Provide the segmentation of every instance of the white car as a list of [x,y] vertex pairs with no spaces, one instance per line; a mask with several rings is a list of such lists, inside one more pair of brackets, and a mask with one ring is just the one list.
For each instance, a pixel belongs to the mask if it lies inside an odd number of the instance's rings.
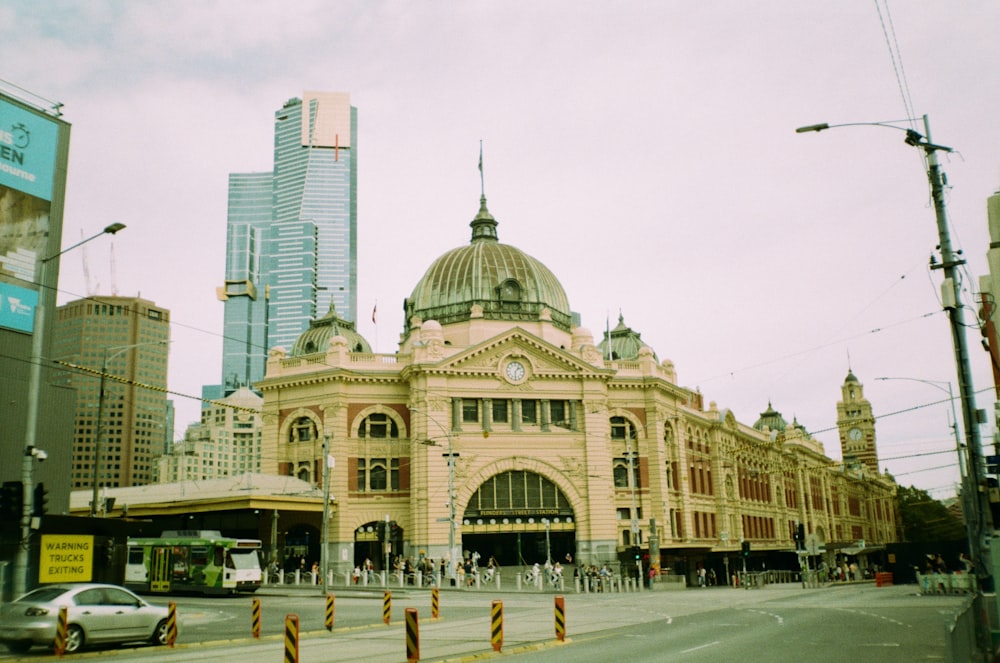
[[168,644],[168,608],[151,604],[128,590],[115,585],[87,583],[44,585],[7,604],[0,606],[0,640],[12,653],[23,654],[35,645],[49,647],[54,645],[60,607],[65,606],[67,610],[66,654],[76,652],[86,645],[103,643],[148,642],[159,645]]

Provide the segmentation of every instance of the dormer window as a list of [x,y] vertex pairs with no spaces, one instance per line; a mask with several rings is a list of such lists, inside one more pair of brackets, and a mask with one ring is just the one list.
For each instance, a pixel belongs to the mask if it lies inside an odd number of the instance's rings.
[[519,302],[521,299],[521,286],[514,280],[510,279],[503,282],[499,287],[499,298],[501,302],[508,303]]

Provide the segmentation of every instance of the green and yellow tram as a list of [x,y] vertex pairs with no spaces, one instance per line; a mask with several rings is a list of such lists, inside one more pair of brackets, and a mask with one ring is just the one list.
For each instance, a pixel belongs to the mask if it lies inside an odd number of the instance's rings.
[[262,570],[260,557],[261,541],[257,539],[243,539],[224,537],[219,531],[209,530],[164,531],[160,538],[129,538],[124,584],[127,588],[143,593],[182,593],[233,594],[239,592],[253,592],[261,586]]

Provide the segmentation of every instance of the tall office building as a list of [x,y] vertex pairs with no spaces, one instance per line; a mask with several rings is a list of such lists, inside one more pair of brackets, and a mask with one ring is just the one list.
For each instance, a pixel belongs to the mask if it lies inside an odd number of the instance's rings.
[[53,357],[62,362],[65,369],[57,382],[76,390],[75,426],[70,484],[75,489],[92,487],[95,475],[95,456],[99,457],[98,486],[114,487],[145,485],[153,481],[153,464],[166,445],[168,404],[166,395],[169,341],[169,312],[147,300],[128,297],[97,297],[71,302],[58,308],[54,326]]
[[347,93],[306,92],[301,99],[290,99],[275,115],[274,166],[272,173],[231,174],[230,180],[225,285],[217,291],[225,306],[225,327],[222,393],[230,393],[241,385],[253,385],[262,378],[268,350],[276,346],[290,347],[318,314],[327,312],[332,302],[341,316],[352,321],[357,319],[357,113]]

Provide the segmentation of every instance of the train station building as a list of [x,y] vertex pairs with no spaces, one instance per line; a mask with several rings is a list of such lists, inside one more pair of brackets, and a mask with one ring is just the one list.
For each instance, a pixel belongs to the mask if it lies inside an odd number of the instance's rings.
[[[738,422],[733,413],[679,383],[672,361],[662,360],[620,316],[617,326],[598,336],[581,326],[557,277],[544,265],[521,250],[499,241],[498,226],[483,197],[471,227],[471,241],[436,258],[404,302],[405,320],[397,353],[378,354],[333,307],[287,348],[271,348],[264,379],[254,386],[262,395],[261,473],[295,478],[329,497],[328,545],[331,569],[343,574],[370,558],[378,569],[396,556],[454,560],[473,553],[507,566],[573,558],[575,564],[616,564],[637,553],[664,571],[691,574],[702,564],[722,572],[738,562],[747,541],[752,559],[796,561],[797,533],[803,533],[812,551],[832,558],[840,551],[858,555],[897,540],[896,483],[878,470],[874,420],[861,383],[850,371],[841,386],[843,400],[835,403],[843,461],[834,461],[801,424],[788,422],[768,403],[756,423]],[[279,536],[318,543],[319,523],[315,518],[292,529],[281,526]]]

